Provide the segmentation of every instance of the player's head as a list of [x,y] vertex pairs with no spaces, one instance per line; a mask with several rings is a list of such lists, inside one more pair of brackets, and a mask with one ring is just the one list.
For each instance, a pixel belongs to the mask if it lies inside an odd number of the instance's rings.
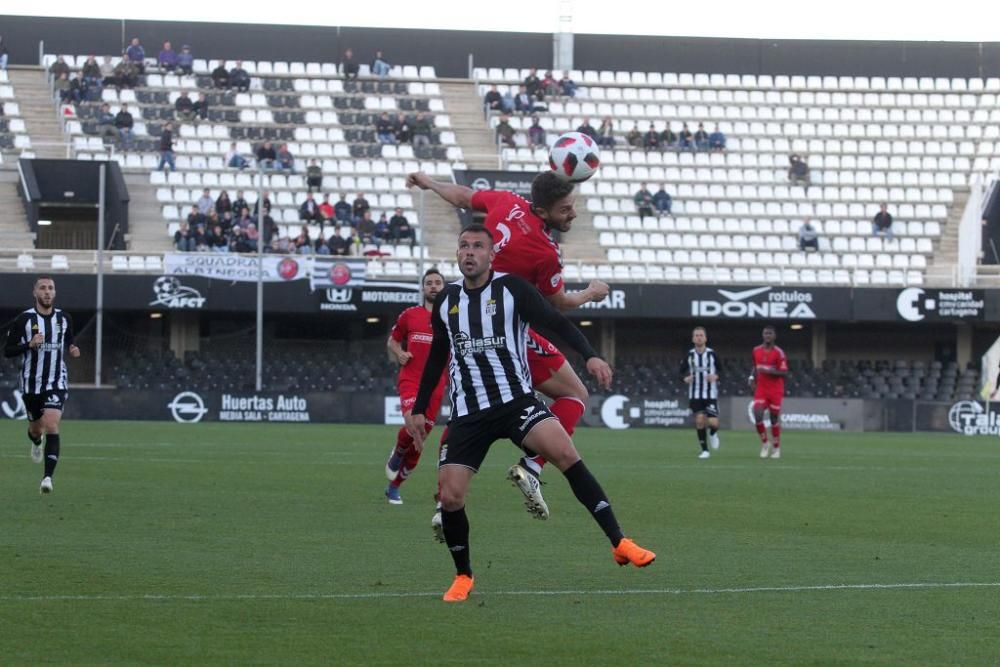
[[705,345],[707,341],[707,332],[705,328],[701,326],[693,328],[692,335],[692,341],[695,345],[699,347]]
[[533,179],[531,191],[532,209],[547,225],[561,232],[566,232],[570,230],[573,220],[577,215],[574,207],[575,201],[573,184],[563,180],[551,170],[546,170]]
[[33,287],[33,294],[36,305],[48,308],[52,306],[55,298],[56,292],[54,280],[49,276],[43,275],[37,277]]
[[773,344],[776,337],[776,331],[774,326],[770,325],[766,325],[762,331],[762,339],[765,344]]
[[424,301],[428,304],[432,303],[444,286],[444,276],[435,268],[430,268],[422,275],[422,286]]
[[461,272],[465,278],[473,280],[477,279],[490,270],[494,255],[494,244],[491,232],[484,226],[478,223],[469,224],[460,234],[458,240],[457,261]]

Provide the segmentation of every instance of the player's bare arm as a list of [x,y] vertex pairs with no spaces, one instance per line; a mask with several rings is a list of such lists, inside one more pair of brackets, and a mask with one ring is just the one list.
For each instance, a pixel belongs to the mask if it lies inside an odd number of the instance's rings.
[[390,336],[387,342],[387,348],[394,359],[400,366],[404,366],[412,359],[412,354],[403,349],[400,343]]
[[598,302],[604,300],[608,295],[610,291],[609,286],[601,280],[592,280],[587,288],[579,291],[571,292],[567,292],[564,287],[557,292],[547,296],[548,301],[560,311],[565,311],[574,309],[588,302]]
[[407,187],[417,187],[423,190],[430,190],[449,203],[458,208],[466,209],[471,207],[471,199],[474,193],[471,188],[455,184],[436,181],[424,172],[413,172],[407,178]]

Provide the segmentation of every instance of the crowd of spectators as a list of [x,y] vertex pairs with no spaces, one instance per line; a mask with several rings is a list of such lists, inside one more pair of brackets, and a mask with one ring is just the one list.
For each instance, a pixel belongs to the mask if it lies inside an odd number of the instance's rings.
[[644,133],[639,130],[638,123],[634,123],[632,129],[626,134],[625,139],[626,144],[634,148],[649,151],[661,150],[704,152],[719,152],[725,150],[726,138],[717,125],[711,134],[706,131],[703,123],[699,123],[695,132],[691,132],[687,122],[683,123],[679,131],[675,132],[670,122],[665,123],[663,130],[656,130],[656,122],[650,122],[647,129]]
[[433,118],[423,111],[419,111],[410,116],[404,113],[400,113],[394,117],[387,112],[382,112],[375,122],[375,135],[378,143],[391,145],[404,144],[410,144],[414,147],[428,147],[432,144]]
[[647,183],[643,182],[633,198],[640,220],[646,217],[658,217],[664,215],[672,215],[672,197],[666,190],[666,185],[661,185],[656,194],[649,191]]

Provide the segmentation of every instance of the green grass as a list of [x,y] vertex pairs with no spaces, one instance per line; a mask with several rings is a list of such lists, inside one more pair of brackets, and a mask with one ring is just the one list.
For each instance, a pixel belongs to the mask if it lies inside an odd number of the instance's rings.
[[[709,461],[698,461],[692,431],[582,429],[577,445],[606,490],[627,533],[658,553],[657,562],[645,570],[617,568],[604,538],[554,469],[546,470],[549,522],[530,520],[503,474],[516,455],[512,445],[498,442],[472,487],[469,506],[477,587],[468,604],[448,605],[438,599],[454,573],[446,550],[431,540],[429,525],[434,487],[432,456],[403,488],[405,506],[385,505],[383,464],[395,431],[388,427],[66,422],[54,495],[38,496],[40,469],[29,461],[23,423],[0,422],[0,664],[420,664],[424,663],[655,664],[995,664],[1000,654],[1000,593],[998,441],[934,435],[787,434],[781,461],[760,461],[753,434],[723,433],[723,449]],[[918,584],[928,587],[817,589],[821,586]],[[992,586],[943,586],[955,583],[984,583]]]

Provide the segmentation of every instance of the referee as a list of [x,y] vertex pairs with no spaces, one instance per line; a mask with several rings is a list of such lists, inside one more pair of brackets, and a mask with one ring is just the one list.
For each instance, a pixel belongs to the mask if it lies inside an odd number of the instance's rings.
[[624,537],[603,489],[584,464],[560,422],[533,393],[527,358],[528,326],[543,325],[556,333],[585,358],[587,370],[605,387],[610,387],[612,370],[597,354],[580,331],[548,304],[533,286],[515,275],[492,272],[493,236],[482,224],[468,225],[459,236],[457,259],[464,281],[447,284],[435,299],[432,312],[433,341],[413,410],[406,418],[406,426],[419,450],[425,438],[425,414],[432,394],[448,361],[453,409],[446,442],[442,447],[439,460],[439,483],[443,531],[458,574],[443,598],[447,602],[466,601],[474,583],[469,550],[469,525],[464,502],[472,478],[495,440],[509,438],[528,453],[542,455],[564,474],[575,496],[588,510],[612,543],[613,558],[620,565],[647,566],[656,555]]
[[[693,329],[692,336],[693,347],[689,350],[681,365],[681,375],[688,386],[689,408],[694,416],[697,435],[701,450],[699,459],[710,459],[709,442],[715,451],[721,446],[717,432],[719,427],[718,390],[719,371],[717,357],[713,349],[707,346],[707,333],[704,327],[699,326]],[[709,427],[706,433],[706,421]]]
[[40,487],[40,493],[51,493],[53,489],[52,478],[59,458],[60,448],[59,426],[68,391],[68,379],[64,356],[64,352],[75,358],[80,356],[80,349],[74,344],[72,323],[69,315],[54,307],[56,292],[54,280],[46,275],[36,279],[33,289],[34,306],[19,315],[9,329],[4,350],[5,357],[23,356],[20,376],[20,388],[28,419],[28,438],[32,441],[31,456],[35,463],[42,463],[44,442],[44,472]]

